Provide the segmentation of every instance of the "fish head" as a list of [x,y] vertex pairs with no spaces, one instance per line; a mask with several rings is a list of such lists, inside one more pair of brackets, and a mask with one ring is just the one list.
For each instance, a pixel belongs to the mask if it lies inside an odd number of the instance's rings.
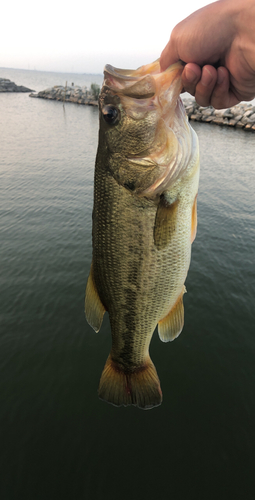
[[100,119],[100,125],[99,144],[103,142],[108,156],[108,162],[111,172],[119,183],[127,185],[127,178],[133,177],[130,184],[139,195],[154,196],[160,194],[179,176],[189,161],[192,148],[192,134],[180,96],[182,85],[181,77],[184,66],[182,62],[175,63],[162,73],[160,69],[159,60],[153,63],[143,66],[135,70],[125,70],[106,65],[104,72],[104,83],[99,97]]
[[109,65],[106,65],[104,73],[105,78],[99,101],[100,105],[100,129],[105,136],[109,150],[113,153],[119,153],[130,156],[146,154],[150,146],[154,139],[158,116],[158,110],[153,98],[156,92],[156,86],[153,77],[149,74],[142,76],[133,76],[134,71],[116,69]]

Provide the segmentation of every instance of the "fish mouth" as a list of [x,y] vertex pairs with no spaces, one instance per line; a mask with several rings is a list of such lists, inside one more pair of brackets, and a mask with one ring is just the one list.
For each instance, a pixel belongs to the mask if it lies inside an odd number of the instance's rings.
[[161,107],[165,106],[167,100],[168,104],[170,100],[177,99],[182,89],[181,78],[184,65],[185,64],[180,61],[170,67],[163,72],[161,70],[159,60],[157,60],[150,64],[142,66],[135,70],[115,68],[108,64],[105,66],[104,73],[104,85],[108,87],[111,91],[120,95],[135,99],[148,99],[157,96]]
[[113,94],[118,95],[125,112],[133,118],[142,119],[146,113],[153,111],[158,113],[158,124],[155,134],[155,138],[148,155],[127,158],[129,162],[146,166],[150,164],[159,167],[160,174],[153,184],[139,193],[144,196],[152,196],[160,194],[172,184],[180,176],[189,163],[197,147],[196,137],[188,123],[185,110],[180,97],[182,89],[182,73],[185,64],[181,61],[172,65],[164,71],[161,71],[159,60],[134,70],[114,68],[110,65],[106,65],[104,71],[104,84]]
[[114,67],[108,64],[105,67],[104,71],[105,77],[107,73],[108,74],[114,76],[118,78],[124,78],[124,79],[128,78],[133,80],[145,75],[150,74],[157,74],[160,72],[160,68],[159,59],[147,65],[144,65],[135,70],[127,69],[114,68]]

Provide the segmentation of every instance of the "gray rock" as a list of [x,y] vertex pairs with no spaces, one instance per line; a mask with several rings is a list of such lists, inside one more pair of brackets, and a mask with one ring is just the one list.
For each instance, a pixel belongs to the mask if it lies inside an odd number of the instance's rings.
[[203,116],[202,121],[205,122],[209,123],[213,121],[214,119],[215,121],[215,116],[213,115],[209,115],[211,116]]
[[191,120],[197,121],[201,121],[200,120],[202,117],[202,113],[195,113],[190,116]]
[[194,106],[190,105],[186,107],[185,105],[186,112],[188,115],[191,114],[193,114],[194,110]]
[[23,86],[19,86],[12,82],[8,79],[4,78],[0,78],[0,92],[34,92],[33,90]]
[[250,117],[254,112],[253,108],[252,108],[248,109],[248,110],[244,112],[243,117]]
[[205,107],[202,111],[202,115],[207,116],[209,116],[213,114],[214,113],[214,109],[210,107],[206,108]]
[[232,113],[234,114],[234,118],[237,122],[241,120],[243,115],[242,114]]
[[234,127],[236,125],[237,121],[238,120],[232,119],[231,118],[228,122],[228,125],[232,127]]
[[234,117],[233,112],[232,114],[231,109],[226,109],[225,111],[224,109],[223,116],[223,117],[227,118],[231,118],[230,119]]
[[213,123],[220,125],[223,125],[224,121],[223,117],[221,116],[217,116],[213,121]]
[[224,110],[217,110],[216,108],[215,113],[215,115],[218,117],[223,117],[223,115],[226,110],[222,109]]
[[239,120],[236,124],[236,128],[243,128],[244,126],[244,124],[240,121]]
[[244,115],[241,120],[241,122],[245,125],[249,123],[253,123],[252,122],[248,117]]

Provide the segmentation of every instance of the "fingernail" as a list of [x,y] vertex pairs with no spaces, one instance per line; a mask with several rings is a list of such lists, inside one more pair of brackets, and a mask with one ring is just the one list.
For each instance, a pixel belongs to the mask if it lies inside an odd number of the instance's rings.
[[210,71],[206,68],[204,68],[203,71],[201,81],[202,85],[207,86],[209,86],[212,81],[213,77],[213,76]]
[[185,71],[185,75],[186,79],[189,83],[193,83],[197,80],[197,76],[195,72],[189,68],[186,68]]
[[219,85],[223,82],[224,78],[224,71],[223,71],[219,68],[217,72],[217,84]]

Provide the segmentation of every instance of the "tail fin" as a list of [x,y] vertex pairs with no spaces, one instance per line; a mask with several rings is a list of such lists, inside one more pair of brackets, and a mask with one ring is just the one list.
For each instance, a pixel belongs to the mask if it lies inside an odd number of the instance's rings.
[[111,356],[109,356],[106,362],[100,381],[98,393],[100,399],[104,400],[116,406],[121,406],[134,405],[142,409],[149,409],[162,403],[162,394],[159,379],[155,367],[150,358],[149,359],[145,366],[140,367],[134,371],[127,372],[120,369],[118,365],[112,360]]

